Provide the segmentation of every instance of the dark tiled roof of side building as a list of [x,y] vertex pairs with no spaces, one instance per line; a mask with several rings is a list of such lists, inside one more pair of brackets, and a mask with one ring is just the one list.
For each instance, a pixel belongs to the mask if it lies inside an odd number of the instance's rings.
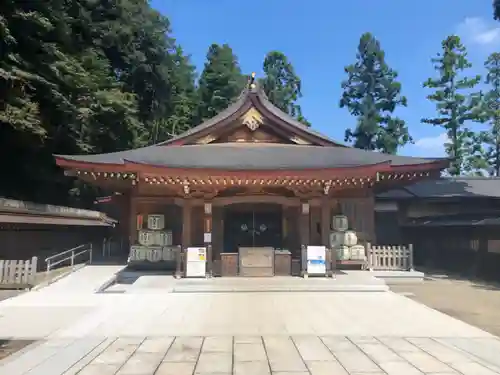
[[391,199],[393,200],[419,198],[436,198],[483,197],[500,198],[500,178],[490,177],[455,177],[453,178],[442,178],[434,180],[424,180],[400,189],[395,189],[382,193],[377,196],[380,199]]

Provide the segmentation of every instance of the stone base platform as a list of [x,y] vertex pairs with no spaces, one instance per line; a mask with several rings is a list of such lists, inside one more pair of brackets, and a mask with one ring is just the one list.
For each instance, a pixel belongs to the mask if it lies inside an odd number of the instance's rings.
[[414,283],[418,283],[423,281],[425,277],[425,273],[418,271],[369,271],[371,275],[378,279],[384,280],[386,283],[393,284]]
[[334,278],[318,277],[311,277],[304,279],[299,277],[281,276],[266,278],[225,277],[221,278],[197,279],[176,279],[170,275],[136,273],[128,271],[120,276],[117,283],[104,291],[111,293],[134,293],[143,290],[156,290],[161,289],[165,292],[178,293],[217,293],[240,292],[385,292],[389,290],[384,280],[378,279],[368,272],[364,271],[347,271],[337,273]]

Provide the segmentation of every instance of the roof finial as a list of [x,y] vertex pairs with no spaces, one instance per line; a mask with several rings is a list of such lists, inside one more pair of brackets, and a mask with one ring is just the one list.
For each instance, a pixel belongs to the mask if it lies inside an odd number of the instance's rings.
[[248,87],[251,89],[255,89],[256,85],[255,84],[255,80],[256,74],[257,73],[253,72],[252,71],[251,76],[248,82]]

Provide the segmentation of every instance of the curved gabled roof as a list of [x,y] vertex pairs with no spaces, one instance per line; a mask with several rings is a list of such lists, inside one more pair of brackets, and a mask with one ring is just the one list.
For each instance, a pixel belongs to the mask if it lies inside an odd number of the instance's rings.
[[[447,159],[427,159],[392,155],[357,149],[338,143],[302,124],[273,105],[259,86],[252,84],[242,92],[234,104],[214,117],[180,135],[169,140],[152,146],[112,153],[91,155],[55,155],[57,164],[67,168],[91,168],[95,166],[118,166],[128,164],[137,164],[173,168],[239,171],[266,171],[279,170],[283,173],[288,170],[305,170],[328,169],[383,165],[401,168],[438,170],[447,167],[448,163]],[[195,144],[201,138],[220,131],[248,112],[252,107],[276,126],[281,128],[281,132],[305,141],[308,145],[276,143],[225,143]]]
[[223,143],[217,144],[173,146],[165,147],[150,146],[132,150],[105,154],[71,156],[65,155],[56,156],[56,158],[68,161],[80,162],[94,164],[107,164],[120,165],[128,162],[175,168],[187,168],[237,170],[296,170],[366,166],[389,162],[393,166],[412,166],[446,161],[446,159],[428,159],[391,155],[351,148],[283,144]]
[[325,135],[318,132],[303,124],[291,116],[282,111],[271,103],[263,90],[257,83],[249,87],[245,88],[234,103],[214,117],[207,120],[195,127],[190,129],[185,132],[166,141],[159,143],[160,146],[164,145],[177,144],[182,143],[182,140],[207,132],[215,126],[231,120],[236,115],[240,115],[251,107],[249,106],[254,106],[264,114],[277,120],[288,126],[289,130],[294,131],[318,140],[323,144],[341,147],[349,147],[331,139]]

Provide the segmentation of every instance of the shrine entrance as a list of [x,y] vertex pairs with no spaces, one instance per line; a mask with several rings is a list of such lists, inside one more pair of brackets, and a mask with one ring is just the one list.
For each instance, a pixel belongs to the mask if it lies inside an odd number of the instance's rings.
[[224,222],[224,241],[223,252],[238,252],[238,249],[244,247],[260,248],[269,247],[277,249],[283,247],[282,218],[282,209],[281,205],[275,204],[236,204],[225,207]]

